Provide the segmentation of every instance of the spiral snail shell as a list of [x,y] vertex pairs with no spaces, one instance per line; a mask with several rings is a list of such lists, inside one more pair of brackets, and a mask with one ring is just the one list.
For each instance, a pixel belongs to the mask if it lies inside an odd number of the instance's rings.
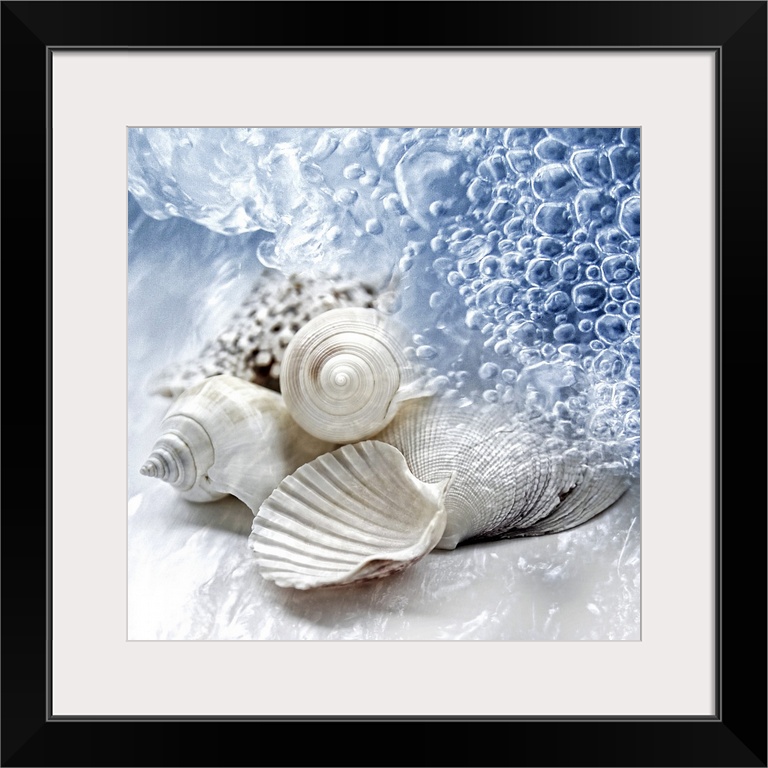
[[406,331],[391,318],[375,309],[359,308],[339,308],[322,313],[299,330],[286,349],[280,373],[280,387],[289,411],[299,425],[317,438],[338,443],[350,443],[366,439],[383,429],[392,419],[403,401],[424,394],[418,370],[407,358],[404,350],[410,341]]
[[307,462],[336,447],[305,433],[290,416],[280,394],[228,374],[209,378],[185,390],[173,403],[161,423],[161,434],[140,470],[141,474],[167,482],[189,501],[208,502],[232,493],[255,511],[282,479]]

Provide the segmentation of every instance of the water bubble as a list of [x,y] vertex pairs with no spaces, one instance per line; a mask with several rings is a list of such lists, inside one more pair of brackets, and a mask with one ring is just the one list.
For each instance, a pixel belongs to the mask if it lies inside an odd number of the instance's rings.
[[323,181],[324,177],[322,170],[317,164],[306,161],[301,164],[300,170],[305,180],[311,184],[318,184]]
[[414,258],[410,255],[404,255],[399,261],[398,266],[400,271],[405,272],[411,269],[414,263]]
[[585,243],[576,247],[574,251],[574,257],[582,264],[591,264],[596,262],[599,258],[599,253],[596,247],[591,243]]
[[445,393],[450,386],[450,379],[445,375],[437,375],[430,379],[429,384],[430,388],[438,395]]
[[641,132],[640,128],[622,128],[620,134],[622,143],[639,147],[641,138]]
[[604,312],[610,314],[617,314],[621,312],[621,305],[617,302],[613,301],[609,301],[604,304],[603,309]]
[[572,341],[576,335],[576,329],[574,325],[570,323],[564,323],[556,327],[553,332],[553,338],[560,343]]
[[624,430],[627,436],[639,435],[641,426],[640,415],[639,410],[633,409],[626,413],[624,417],[623,424]]
[[631,237],[638,237],[640,234],[640,213],[641,209],[639,196],[635,196],[628,197],[622,202],[619,217],[619,223],[623,230]]
[[632,179],[639,169],[640,157],[640,152],[635,146],[613,146],[608,154],[612,177],[616,180],[623,181],[627,181]]
[[595,150],[581,150],[573,153],[570,160],[572,166],[579,179],[584,183],[591,186],[602,186],[607,179],[602,174],[600,167],[599,153]]
[[549,259],[535,258],[528,265],[526,272],[526,278],[532,285],[541,286],[546,286],[558,281],[558,274],[557,265]]
[[613,399],[613,387],[610,383],[604,382],[599,382],[594,387],[594,399],[596,403],[605,405],[611,403]]
[[446,305],[447,301],[447,297],[443,294],[439,292],[434,292],[430,295],[429,302],[429,307],[435,310],[440,310]]
[[639,405],[639,391],[635,386],[621,381],[614,386],[612,402],[616,407],[625,412],[629,409],[636,409]]
[[640,363],[640,349],[639,336],[635,334],[625,340],[621,345],[620,350],[622,355],[631,362],[636,363]]
[[608,292],[602,283],[592,282],[585,282],[578,285],[574,288],[571,294],[574,306],[581,312],[595,312],[602,306]]
[[476,205],[484,205],[491,200],[492,187],[486,180],[479,178],[475,178],[469,185],[467,189],[467,196],[472,203]]
[[586,318],[579,321],[578,326],[579,330],[583,333],[590,333],[593,329],[593,324],[592,320]]
[[501,376],[502,380],[508,384],[514,384],[517,380],[518,376],[516,370],[509,368],[501,370]]
[[432,265],[433,269],[442,277],[446,276],[448,272],[453,268],[454,264],[453,260],[448,257],[439,257],[433,260]]
[[311,153],[311,158],[317,162],[321,162],[331,156],[337,148],[339,144],[338,138],[324,131],[321,135]]
[[640,298],[640,277],[633,279],[627,284],[627,288],[630,294],[631,295],[636,298]]
[[448,245],[444,239],[439,236],[437,236],[430,241],[430,246],[431,250],[435,253],[441,253],[447,250]]
[[629,298],[629,294],[627,290],[624,286],[620,285],[614,285],[609,288],[609,296],[614,300],[618,302],[625,302]]
[[604,407],[597,410],[593,415],[590,421],[590,429],[593,435],[603,440],[614,439],[618,437],[622,428],[622,421],[620,415],[612,407]]
[[536,228],[543,234],[557,236],[565,236],[571,231],[571,217],[569,206],[563,203],[542,203],[538,208],[534,216],[533,223]]
[[557,348],[553,344],[546,342],[548,343],[543,344],[540,351],[543,358],[547,360],[553,357],[557,353]]
[[519,174],[527,175],[534,167],[535,163],[535,159],[530,150],[522,148],[510,149],[506,154],[506,160],[513,171]]
[[358,193],[356,190],[349,188],[339,188],[334,195],[334,200],[343,205],[351,205],[358,199]]
[[358,179],[365,175],[365,168],[361,164],[357,163],[352,163],[344,168],[342,174],[345,178],[349,180]]
[[598,280],[601,276],[601,271],[598,266],[593,264],[588,266],[585,270],[585,277],[590,280]]
[[470,204],[466,194],[465,180],[471,171],[467,160],[463,154],[449,149],[447,138],[439,137],[412,145],[400,159],[395,168],[395,186],[405,207],[412,218],[426,230],[430,230],[437,220],[429,213],[429,206],[436,200],[441,200],[444,216],[457,216],[465,214]]
[[516,323],[510,326],[507,331],[507,336],[510,341],[519,341],[525,344],[531,345],[537,340],[539,331],[535,323],[530,321],[525,321],[521,323]]
[[595,331],[598,337],[607,344],[614,344],[621,341],[626,335],[627,331],[625,319],[619,315],[613,314],[605,314],[598,318],[595,324]]
[[636,274],[637,268],[632,257],[627,255],[616,255],[604,259],[602,266],[602,272],[604,280],[609,283],[625,283]]
[[430,360],[436,358],[438,354],[437,350],[433,347],[429,345],[422,345],[416,348],[416,356],[421,360]]
[[481,260],[479,267],[481,273],[489,277],[494,277],[497,273],[499,269],[500,263],[498,259],[492,256],[486,256]]
[[371,142],[371,138],[368,132],[362,129],[353,129],[342,139],[342,146],[347,150],[356,154],[361,154],[365,152],[370,148]]
[[574,282],[579,279],[579,262],[574,258],[567,258],[559,262],[560,279],[565,282]]
[[435,218],[439,218],[445,215],[447,208],[442,201],[433,201],[428,208],[430,214]]
[[502,357],[510,357],[514,351],[514,347],[512,343],[507,339],[502,339],[494,344],[494,352],[498,355]]
[[486,390],[482,393],[482,397],[484,401],[491,404],[497,403],[499,399],[499,393],[495,390]]
[[459,272],[455,271],[450,271],[447,276],[446,279],[449,285],[453,287],[456,287],[464,283],[464,278]]
[[380,221],[375,218],[370,218],[365,223],[365,229],[368,234],[376,235],[383,233],[383,227]]
[[628,317],[634,317],[639,315],[640,311],[640,303],[634,300],[631,300],[624,303],[622,307],[622,312]]
[[570,307],[571,301],[568,295],[562,291],[553,291],[547,298],[544,305],[545,311],[552,314],[564,311]]
[[383,206],[386,212],[395,215],[402,215],[406,213],[405,209],[397,193],[387,193],[382,199]]
[[568,145],[556,139],[549,137],[545,137],[538,142],[534,148],[534,152],[539,159],[546,163],[558,162],[564,160],[568,156],[569,150]]
[[539,168],[535,173],[532,180],[533,193],[542,201],[564,201],[572,198],[578,187],[576,180],[567,166],[560,164],[551,164]]
[[589,343],[593,349],[600,352],[593,362],[593,371],[601,378],[608,381],[617,381],[623,378],[625,363],[620,354],[613,349],[605,349],[603,343],[597,340],[595,340]]
[[479,266],[476,261],[469,259],[463,259],[458,262],[458,269],[461,275],[466,279],[471,279],[477,277],[479,273]]
[[480,366],[478,373],[479,377],[484,380],[488,380],[497,376],[500,370],[498,365],[494,363],[486,362]]
[[599,190],[587,188],[578,192],[574,201],[574,207],[579,224],[583,227],[589,229],[591,222],[598,222],[601,226],[603,222],[601,214],[602,208],[611,200],[606,195]]
[[476,310],[469,310],[465,316],[465,323],[468,328],[473,329],[480,329],[484,321],[484,316],[483,312]]
[[580,360],[581,356],[581,352],[579,347],[577,344],[569,343],[564,343],[558,349],[559,355],[564,359],[576,361]]
[[545,130],[537,128],[521,128],[507,128],[504,133],[503,138],[503,144],[509,148],[516,147],[532,147],[538,140],[546,135]]

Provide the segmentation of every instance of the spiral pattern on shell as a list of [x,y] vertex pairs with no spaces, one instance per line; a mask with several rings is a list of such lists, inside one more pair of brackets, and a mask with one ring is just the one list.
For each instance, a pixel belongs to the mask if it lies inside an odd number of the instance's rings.
[[409,340],[406,332],[393,320],[374,309],[346,308],[331,310],[320,315],[303,327],[292,340],[286,350],[280,376],[280,387],[290,414],[306,431],[318,438],[339,443],[348,443],[366,439],[384,428],[394,416],[401,401],[416,395],[417,372],[406,357],[404,350]]
[[214,461],[214,448],[209,435],[200,423],[185,414],[178,413],[168,416],[163,423],[163,434],[157,439],[150,454],[139,471],[143,475],[164,481],[191,499],[200,501],[218,498],[224,495],[211,490],[204,482],[207,471]]

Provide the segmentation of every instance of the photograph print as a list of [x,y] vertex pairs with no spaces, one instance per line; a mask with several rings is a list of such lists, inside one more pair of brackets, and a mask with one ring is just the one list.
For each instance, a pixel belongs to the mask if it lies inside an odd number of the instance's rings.
[[368,127],[132,127],[128,129],[128,640],[640,641],[640,551],[640,129],[632,126]]

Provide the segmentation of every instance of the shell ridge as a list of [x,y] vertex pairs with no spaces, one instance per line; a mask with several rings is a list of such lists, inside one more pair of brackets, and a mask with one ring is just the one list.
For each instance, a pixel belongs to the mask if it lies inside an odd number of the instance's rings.
[[[356,501],[364,506],[366,499],[358,497],[346,484],[344,477],[337,478],[329,468],[328,474],[339,480],[336,485],[332,485],[327,477],[316,468],[306,465],[301,468],[301,474],[295,473],[283,482],[284,487],[280,489],[282,493],[288,494],[294,499],[305,503],[305,495],[301,493],[302,487],[313,490],[326,501],[327,507],[322,509],[323,514],[345,524],[355,524],[362,519],[384,533],[389,530],[386,524],[386,516],[378,515],[385,520],[372,520],[351,505],[350,500]],[[314,485],[313,480],[319,480],[330,484],[330,493]],[[343,489],[349,499],[339,498],[338,489]]]
[[[360,531],[355,525],[356,519],[348,520],[336,518],[327,519],[332,516],[321,513],[317,518],[310,521],[299,518],[292,514],[290,509],[281,509],[276,506],[262,507],[255,519],[259,525],[263,525],[270,521],[280,525],[280,519],[290,524],[296,523],[311,535],[319,532],[326,536],[353,544],[365,543],[365,531]],[[342,533],[327,526],[333,522],[338,522],[348,526],[348,533]],[[383,540],[389,538],[384,534],[389,533],[389,529],[381,529],[383,533],[377,533],[378,537]],[[389,537],[393,543],[397,543],[400,539]],[[283,525],[282,530],[289,532],[288,528]],[[353,536],[352,532],[359,533],[359,537]],[[281,518],[275,517],[276,512]]]

